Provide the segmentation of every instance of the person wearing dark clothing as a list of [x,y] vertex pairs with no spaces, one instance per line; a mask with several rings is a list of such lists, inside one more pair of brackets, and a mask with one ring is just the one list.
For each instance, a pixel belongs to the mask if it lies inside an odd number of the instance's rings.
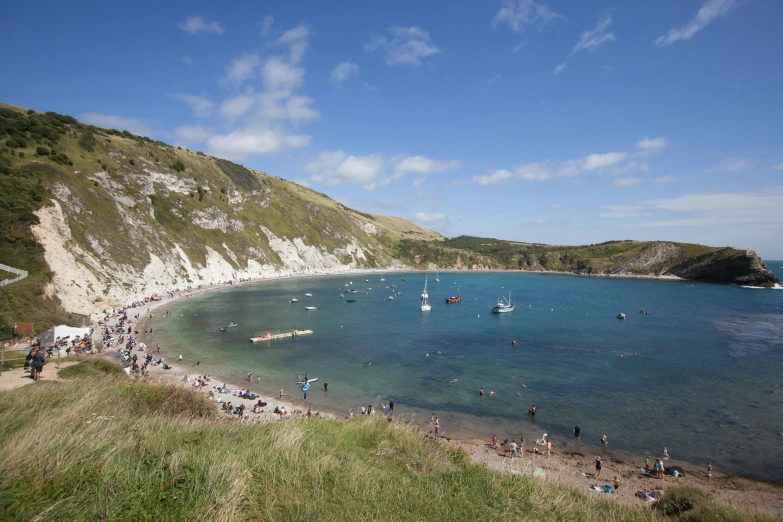
[[392,413],[394,408],[394,402],[395,401],[391,400],[389,402],[389,413]]
[[575,439],[580,439],[581,429],[577,424],[574,428],[574,435]]

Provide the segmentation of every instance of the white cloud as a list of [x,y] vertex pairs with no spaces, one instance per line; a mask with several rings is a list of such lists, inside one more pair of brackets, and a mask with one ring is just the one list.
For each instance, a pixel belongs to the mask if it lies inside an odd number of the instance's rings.
[[639,184],[643,181],[642,178],[621,178],[619,179],[615,179],[613,183],[615,186],[622,187],[633,187]]
[[675,179],[673,176],[669,175],[665,176],[663,176],[655,178],[651,183],[655,186],[660,187],[673,183]]
[[211,135],[208,131],[197,125],[188,125],[175,128],[174,135],[177,140],[189,144],[194,144],[203,142]]
[[184,21],[179,23],[178,26],[181,30],[194,34],[203,32],[221,35],[224,33],[224,29],[217,21],[205,21],[201,16],[189,16]]
[[554,209],[559,209],[563,207],[558,203],[554,203],[550,206]]
[[386,65],[410,65],[414,67],[421,65],[423,59],[442,52],[431,40],[429,33],[415,26],[406,27],[400,26],[391,26],[391,38],[380,35],[375,36],[371,42],[365,45],[365,50],[372,52],[380,48],[386,52]]
[[415,188],[421,188],[427,180],[427,178],[423,176],[415,179],[412,184]]
[[298,64],[303,57],[308,46],[309,30],[306,26],[301,25],[284,32],[282,36],[276,40],[275,44],[279,46],[289,46],[289,56],[291,64]]
[[727,225],[783,226],[783,214],[779,211],[783,204],[783,186],[774,186],[755,191],[727,193],[696,193],[673,198],[647,200],[630,205],[610,205],[600,207],[605,211],[600,217],[635,217],[653,215],[654,219],[634,226],[653,227],[683,227]]
[[213,101],[204,95],[197,95],[185,93],[173,93],[172,97],[185,103],[191,110],[196,117],[206,117],[210,116],[215,105]]
[[448,224],[448,218],[446,215],[439,213],[417,212],[413,215],[413,220],[417,223],[425,227],[441,227]]
[[293,90],[301,86],[303,82],[305,72],[303,68],[295,66],[276,57],[272,57],[264,62],[262,70],[262,79],[266,88],[271,91],[286,90]]
[[596,154],[592,154],[583,159],[582,169],[586,171],[591,171],[603,169],[621,162],[628,155],[623,152],[609,152],[611,153]]
[[506,169],[501,169],[495,171],[490,174],[472,177],[472,181],[482,186],[486,186],[510,181],[514,179],[514,173]]
[[242,129],[238,129],[225,134],[211,136],[207,141],[207,148],[212,155],[234,160],[241,160],[249,156],[262,155],[307,146],[312,138],[308,135],[296,135],[290,134],[283,130],[279,130],[266,127],[248,127]]
[[248,113],[255,105],[256,101],[255,97],[249,94],[248,94],[226,99],[219,105],[219,111],[221,115],[228,120],[233,120]]
[[341,185],[360,185],[369,190],[373,190],[377,185],[375,184],[383,172],[384,158],[379,155],[356,156],[350,155],[341,150],[335,151],[323,151],[305,166],[305,171],[312,174],[311,181],[331,187]]
[[507,182],[517,179],[532,181],[543,181],[553,178],[578,176],[586,172],[601,171],[622,161],[628,154],[623,152],[609,152],[611,153],[591,154],[581,159],[564,161],[558,167],[550,166],[548,162],[537,162],[518,165],[511,170],[501,169],[486,175],[474,176],[471,181],[479,185],[484,186]]
[[649,138],[645,137],[636,144],[636,148],[640,150],[639,155],[650,155],[662,151],[668,147],[668,139],[665,137]]
[[357,75],[359,70],[358,65],[352,62],[345,61],[338,64],[332,70],[330,78],[330,83],[339,87],[347,80]]
[[561,73],[566,67],[567,64],[565,63],[561,63],[554,68],[552,74],[557,75]]
[[151,131],[147,125],[142,121],[136,118],[126,117],[101,113],[84,113],[79,116],[80,120],[97,126],[111,129],[126,130],[134,134],[148,137]]
[[496,14],[492,22],[494,26],[501,24],[506,24],[515,32],[521,33],[525,32],[526,26],[537,28],[539,31],[544,29],[550,22],[564,17],[563,16],[550,10],[547,6],[542,3],[537,3],[532,0],[503,0],[501,3],[501,8]]
[[780,163],[773,166],[773,170],[779,171],[783,171],[783,163]]
[[624,165],[616,168],[611,171],[610,174],[615,175],[620,175],[629,173],[634,172],[644,172],[648,171],[650,167],[648,163],[634,161],[630,161]]
[[727,14],[737,6],[738,2],[735,0],[707,0],[699,10],[694,18],[685,26],[671,29],[665,34],[656,39],[655,44],[662,47],[670,45],[681,40],[689,40],[713,21],[719,17]]
[[745,171],[750,167],[750,162],[744,158],[738,157],[730,157],[722,160],[713,166],[707,171],[711,172],[734,173]]
[[181,61],[186,64],[191,65],[195,62],[193,60],[190,56],[186,54],[181,57]]
[[421,156],[414,156],[402,159],[395,164],[394,168],[396,172],[404,173],[427,174],[449,170],[459,167],[459,161],[445,161],[435,160]]
[[265,39],[269,34],[271,29],[274,22],[274,16],[268,15],[265,16],[261,25],[261,30],[260,35]]
[[275,120],[306,121],[319,117],[319,112],[312,108],[314,100],[308,97],[296,95],[287,90],[280,90],[264,92],[258,95],[258,115],[263,118]]
[[226,67],[224,75],[220,81],[221,85],[228,86],[238,86],[251,79],[256,77],[261,62],[260,58],[257,54],[245,53],[232,60],[230,64]]
[[615,40],[615,34],[606,31],[613,21],[611,15],[606,15],[598,21],[597,26],[592,30],[582,32],[579,40],[572,51],[572,55],[582,50],[586,50],[589,52],[593,52],[601,45],[606,42]]

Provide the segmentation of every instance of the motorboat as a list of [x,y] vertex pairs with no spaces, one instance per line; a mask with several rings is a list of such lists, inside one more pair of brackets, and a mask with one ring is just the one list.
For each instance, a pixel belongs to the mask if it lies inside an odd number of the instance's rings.
[[505,299],[502,295],[498,301],[497,305],[491,308],[491,313],[505,313],[514,311],[515,306],[513,302],[511,302],[511,293],[509,293],[509,298]]
[[299,300],[295,298],[294,298],[290,300],[290,303],[297,303]]
[[345,302],[351,303],[355,303],[357,301],[354,299],[349,299]]
[[313,306],[306,306],[305,309],[309,311],[317,310],[317,307]]
[[340,298],[344,298],[344,294],[341,294],[337,297]]
[[616,319],[624,320],[626,319],[626,315],[623,313],[618,313],[616,317],[618,318]]
[[390,301],[392,301],[394,298],[394,296],[388,296],[387,300]]
[[312,297],[312,294],[310,293],[305,293],[305,295],[304,293],[305,297]]

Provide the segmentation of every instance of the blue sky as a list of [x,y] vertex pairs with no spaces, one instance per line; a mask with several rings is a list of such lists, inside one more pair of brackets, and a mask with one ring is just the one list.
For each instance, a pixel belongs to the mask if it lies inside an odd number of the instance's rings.
[[223,7],[214,2],[120,3],[17,2],[5,7],[0,29],[6,75],[0,86],[0,101],[68,114],[98,125],[124,129],[222,157],[310,186],[354,208],[406,217],[448,235],[470,234],[557,244],[583,244],[615,239],[665,239],[752,248],[765,257],[783,259],[783,115],[781,66],[783,2],[754,0],[666,0],[641,2],[490,0],[466,2],[251,2]]

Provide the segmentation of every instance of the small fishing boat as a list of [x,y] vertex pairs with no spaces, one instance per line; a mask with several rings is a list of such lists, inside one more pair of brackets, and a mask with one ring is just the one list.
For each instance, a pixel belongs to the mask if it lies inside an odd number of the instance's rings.
[[380,280],[380,282],[385,282],[386,280],[383,275],[382,273]]
[[364,281],[365,283],[369,283],[371,281],[369,279],[365,279]]
[[226,328],[225,327],[221,327],[220,330],[220,331],[225,332],[226,330]]
[[238,325],[232,322],[233,323],[231,323],[225,328],[232,328],[238,326]]
[[317,307],[313,306],[306,306],[305,309],[309,311],[312,311],[317,310]]
[[401,281],[404,282],[407,280],[403,277],[402,279],[401,277]]
[[458,291],[457,295],[449,297],[448,296],[445,300],[447,304],[452,304],[456,303],[461,302],[462,297],[461,296],[460,287],[458,287]]
[[354,299],[349,299],[345,302],[350,303],[354,303],[357,301]]
[[341,294],[337,297],[340,298],[344,298],[344,294]]
[[299,300],[295,298],[294,298],[290,300],[290,303],[297,303]]
[[312,297],[312,294],[310,293],[305,293],[305,295],[304,293],[305,297]]
[[624,320],[626,319],[626,315],[623,313],[618,313],[616,317],[618,318],[616,319]]
[[421,295],[421,311],[423,312],[431,310],[431,306],[428,302],[427,281],[427,277],[425,274],[425,285]]
[[511,302],[511,293],[509,293],[509,298],[505,299],[502,295],[498,301],[497,305],[491,308],[491,313],[505,313],[514,311],[515,306],[513,302]]
[[390,301],[392,301],[394,298],[394,296],[388,296],[387,300]]

